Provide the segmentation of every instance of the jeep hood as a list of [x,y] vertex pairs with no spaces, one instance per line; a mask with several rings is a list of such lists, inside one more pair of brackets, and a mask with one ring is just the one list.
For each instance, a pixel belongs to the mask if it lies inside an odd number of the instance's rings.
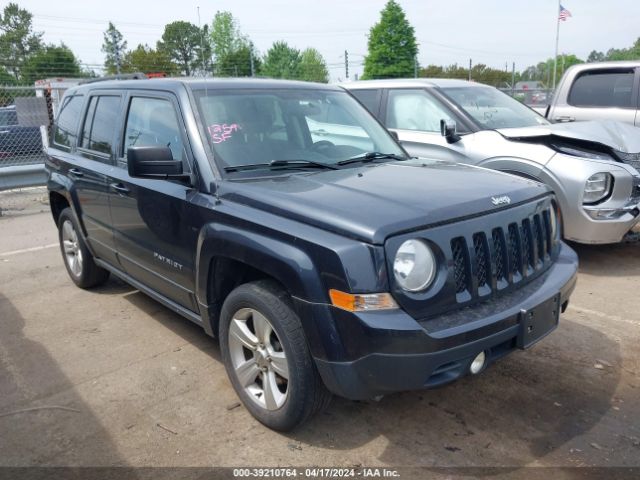
[[531,142],[539,138],[542,143],[551,137],[557,137],[600,144],[625,153],[640,153],[640,128],[626,123],[614,121],[587,121],[581,122],[561,123],[520,128],[508,128],[496,130],[509,140],[519,140]]
[[392,234],[434,225],[510,207],[504,204],[494,205],[491,197],[509,196],[511,206],[549,194],[549,189],[542,184],[491,170],[459,164],[426,160],[409,160],[409,161],[367,165],[361,167],[317,172],[286,174],[264,178],[226,181],[220,187],[218,193],[221,199],[239,203],[374,244],[381,244]]

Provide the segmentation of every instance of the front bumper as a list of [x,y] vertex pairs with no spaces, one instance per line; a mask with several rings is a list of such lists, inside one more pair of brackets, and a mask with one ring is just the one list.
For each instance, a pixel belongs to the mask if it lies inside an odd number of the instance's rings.
[[316,365],[327,387],[335,394],[352,399],[365,399],[392,392],[430,388],[445,384],[467,374],[471,362],[478,353],[486,351],[488,364],[518,348],[521,311],[532,309],[559,295],[559,303],[565,308],[576,283],[577,255],[563,243],[559,257],[552,267],[537,279],[520,289],[482,304],[422,321],[417,321],[401,310],[384,311],[354,314],[329,306],[342,346],[333,350],[335,354],[344,358],[315,358]]

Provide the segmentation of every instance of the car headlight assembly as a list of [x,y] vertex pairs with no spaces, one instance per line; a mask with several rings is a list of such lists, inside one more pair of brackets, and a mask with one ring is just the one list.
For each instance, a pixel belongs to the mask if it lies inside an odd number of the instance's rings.
[[588,205],[597,203],[610,195],[613,182],[613,178],[611,174],[606,172],[601,172],[593,175],[586,181],[583,197],[583,203]]
[[396,254],[393,264],[393,270],[395,279],[402,289],[409,292],[418,292],[427,289],[432,283],[436,275],[436,261],[435,256],[432,250],[425,241],[418,239],[411,239],[402,243]]

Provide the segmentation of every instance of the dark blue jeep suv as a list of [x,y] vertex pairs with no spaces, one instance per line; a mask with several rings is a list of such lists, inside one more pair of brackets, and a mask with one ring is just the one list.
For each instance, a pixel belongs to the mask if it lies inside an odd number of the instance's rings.
[[467,374],[477,374],[497,359],[518,348],[527,348],[555,329],[576,282],[577,257],[560,239],[560,221],[552,192],[540,183],[480,168],[409,157],[395,139],[350,94],[335,86],[268,80],[161,80],[97,82],[67,90],[48,151],[48,188],[64,261],[71,279],[82,288],[98,286],[113,273],[217,337],[231,383],[248,410],[262,423],[279,430],[291,429],[326,406],[332,394],[363,400],[396,391],[440,386]]

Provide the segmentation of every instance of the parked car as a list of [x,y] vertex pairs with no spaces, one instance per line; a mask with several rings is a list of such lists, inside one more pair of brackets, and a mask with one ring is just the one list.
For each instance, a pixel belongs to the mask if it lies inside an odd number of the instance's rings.
[[39,127],[24,127],[19,125],[18,118],[15,106],[11,105],[12,106],[0,107],[0,159],[12,157],[19,155],[31,155],[43,152],[43,144],[40,129]]
[[[72,281],[82,289],[97,286],[114,274],[220,339],[221,355],[233,387],[249,412],[270,428],[287,431],[327,405],[331,393],[352,399],[365,399],[397,391],[435,387],[469,374],[478,374],[496,360],[517,349],[529,347],[554,330],[576,283],[577,255],[560,240],[560,225],[553,193],[542,184],[485,169],[409,157],[393,137],[354,98],[337,86],[268,80],[156,80],[97,82],[67,90],[46,161],[51,210],[57,226],[64,263]],[[328,107],[339,109],[332,118],[350,120],[342,139],[313,141],[311,130]]]
[[614,120],[623,122],[640,127],[640,115],[638,111],[640,104],[639,92],[640,88],[640,61],[623,61],[618,62],[586,63],[572,66],[566,71],[558,85],[556,92],[546,114],[547,118],[553,122],[567,122],[591,120]]
[[564,237],[575,242],[598,244],[619,242],[631,235],[640,218],[640,130],[619,122],[584,122],[572,124],[552,124],[529,108],[494,88],[460,80],[412,80],[387,80],[354,82],[343,85],[390,129],[397,134],[407,151],[413,155],[456,161],[494,169],[543,182],[551,186],[557,196],[564,223]]

